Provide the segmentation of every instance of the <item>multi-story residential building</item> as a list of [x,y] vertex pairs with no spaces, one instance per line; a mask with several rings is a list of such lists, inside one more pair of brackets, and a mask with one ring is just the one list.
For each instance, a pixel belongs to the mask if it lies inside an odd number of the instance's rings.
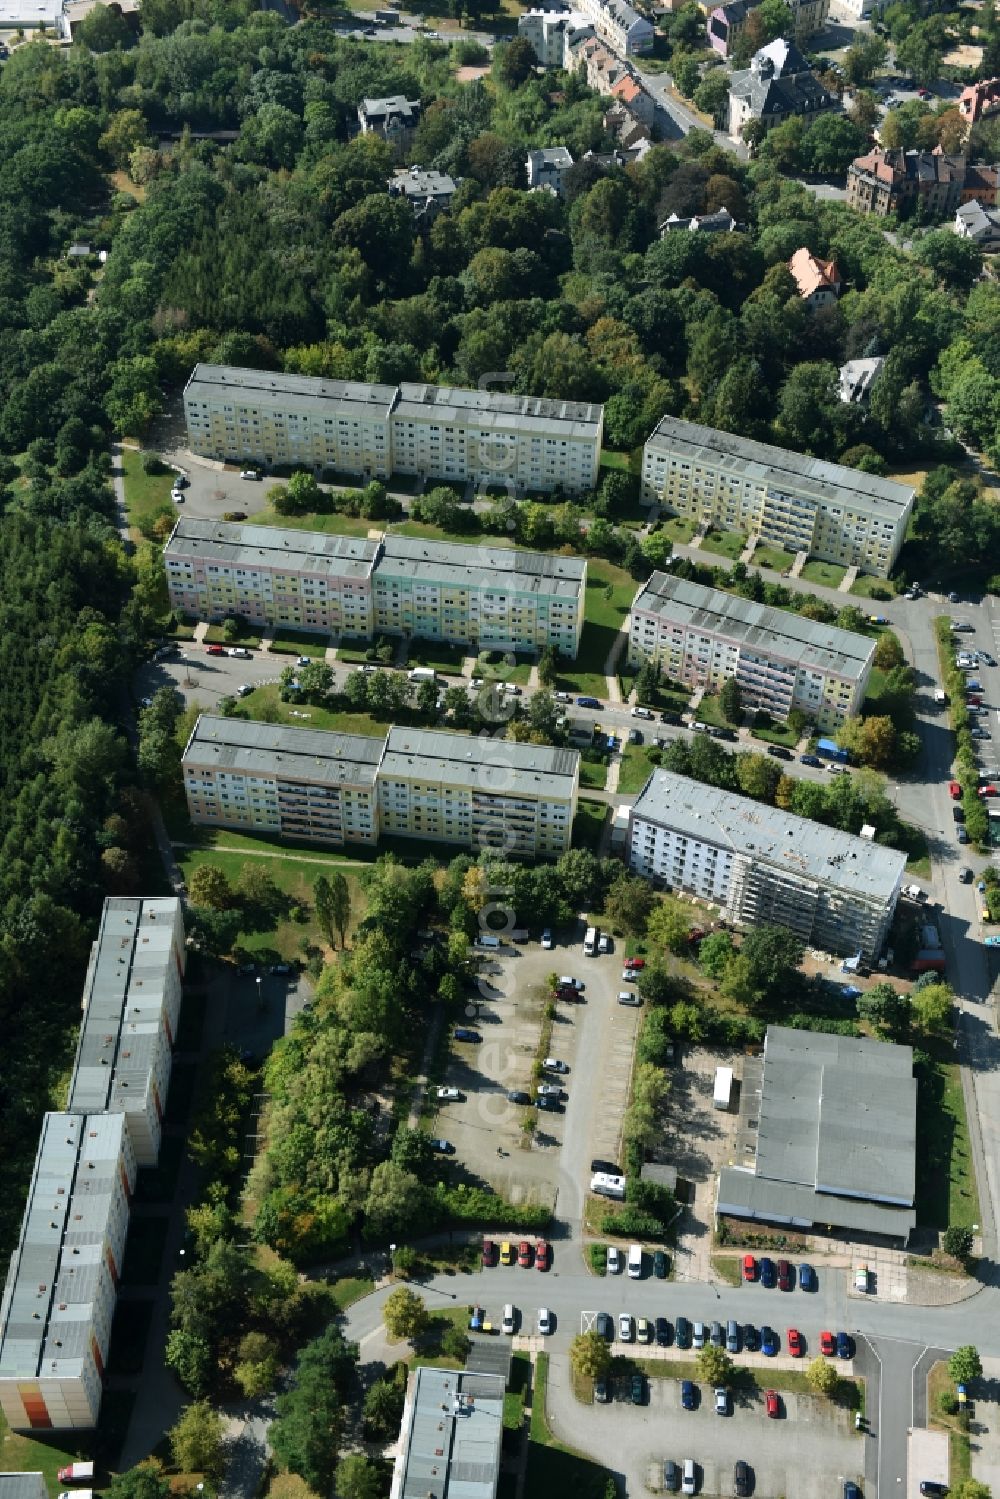
[[569,58],[566,71],[583,72],[589,87],[602,96],[613,97],[617,88],[623,81],[632,77],[631,64],[624,60],[600,38],[590,33],[576,33],[569,40]]
[[650,52],[654,45],[655,30],[651,22],[622,0],[577,0],[576,8],[593,27],[597,34],[621,59]]
[[927,151],[875,148],[852,162],[847,171],[847,204],[856,211],[883,217],[893,213],[906,217],[920,201],[927,216],[942,217],[953,215],[960,203],[967,170],[966,158],[960,155],[946,155],[939,150]]
[[502,1374],[422,1367],[409,1377],[389,1499],[487,1499],[495,1499],[500,1472],[503,1426],[505,1379]]
[[630,72],[611,87],[611,96],[625,106],[635,120],[648,127],[652,126],[655,121],[657,107],[655,101],[642,85],[638,78]]
[[631,607],[628,654],[631,665],[655,662],[667,677],[690,685],[717,689],[731,677],[739,683],[742,705],[785,720],[792,709],[800,710],[822,728],[832,729],[861,708],[873,660],[876,643],[864,636],[657,571],[638,591]]
[[362,134],[374,133],[379,135],[392,146],[397,155],[402,155],[411,146],[421,113],[421,104],[419,100],[408,100],[403,96],[389,96],[382,98],[363,98],[357,109],[359,126]]
[[663,418],[644,447],[642,478],[644,499],[705,524],[746,532],[774,545],[844,566],[856,566],[875,575],[887,577],[901,548],[913,502],[914,490],[893,481],[667,416]]
[[747,18],[755,5],[755,0],[729,0],[729,3],[718,5],[711,10],[706,20],[706,31],[709,44],[721,57],[726,58],[730,55],[738,39],[746,29]]
[[440,213],[448,209],[462,179],[415,165],[407,169],[399,168],[388,181],[389,196],[403,197],[411,208],[416,223],[423,228],[429,227]]
[[515,858],[557,857],[569,848],[579,786],[579,755],[575,751],[470,736],[457,733],[395,727],[390,729],[376,779],[381,834],[455,844],[476,849],[498,849]]
[[98,936],[92,948],[83,994],[83,1018],[67,1104],[69,1113],[124,1113],[138,1166],[154,1165],[158,1157],[181,999],[185,954],[185,937],[181,903],[177,898],[115,898],[105,899]]
[[981,119],[1000,112],[1000,78],[993,78],[972,84],[963,89],[959,97],[958,108],[963,119],[970,126]]
[[1000,207],[1000,196],[997,191],[1000,186],[1000,168],[980,163],[967,163],[960,193],[960,203],[978,202],[985,208]]
[[479,648],[532,652],[552,645],[561,656],[576,657],[583,625],[587,564],[580,558],[502,548],[448,543],[388,534],[385,538],[373,578],[373,632],[475,645]]
[[217,460],[292,465],[386,478],[393,472],[477,483],[508,483],[512,489],[586,491],[597,483],[603,416],[603,406],[509,394],[503,390],[465,389],[407,382],[398,386],[361,384],[198,364],[189,379],[184,396],[189,445],[194,453]]
[[390,412],[399,392],[396,386],[336,381],[199,363],[194,367],[183,394],[189,448],[198,455],[224,461],[303,466],[316,470],[326,468],[383,479],[391,473]]
[[790,9],[792,13],[793,32],[797,39],[805,39],[813,36],[824,28],[829,14],[830,0],[791,0]]
[[728,131],[733,140],[740,140],[744,124],[757,119],[766,130],[796,114],[810,119],[821,112],[838,107],[838,100],[824,88],[795,44],[784,40],[777,40],[756,52],[748,69],[732,73],[729,95]]
[[0,1310],[0,1407],[12,1429],[33,1431],[93,1428],[97,1421],[137,1165],[124,1113],[45,1114],[18,1243],[12,1255]]
[[788,928],[808,944],[840,955],[860,954],[867,961],[876,961],[887,937],[901,889],[906,859],[903,853],[659,768],[652,773],[631,810],[627,843],[629,868],[659,885],[695,895],[720,907],[726,919],[744,928],[773,923]]
[[351,842],[374,846],[383,835],[450,842],[472,847],[501,847],[517,857],[554,857],[568,849],[578,790],[578,753],[448,732],[392,728],[385,740],[200,715],[184,751],[183,770],[189,812],[195,824],[246,829],[338,847]]
[[528,150],[526,158],[526,170],[528,189],[549,189],[558,196],[562,196],[565,175],[574,164],[572,156],[567,147],[562,146]]
[[592,23],[581,11],[571,10],[533,8],[518,17],[518,34],[530,43],[540,64],[546,67],[563,68],[567,66],[569,54],[569,41],[575,35],[584,34],[593,35],[594,29]]
[[358,638],[371,636],[372,606],[371,575],[381,545],[375,540],[184,517],[177,523],[162,554],[171,606],[200,619],[220,619],[236,614],[260,626],[285,626]]
[[385,741],[371,737],[262,723],[202,714],[195,723],[182,758],[185,793],[192,822],[201,825],[248,829],[287,838],[337,846],[351,842],[374,846],[379,836],[375,778]]
[[984,208],[976,199],[962,205],[956,212],[954,227],[955,232],[960,238],[969,239],[988,252],[1000,248],[1000,211],[992,208]]
[[841,288],[841,279],[835,260],[823,260],[816,256],[806,247],[800,247],[793,255],[787,267],[795,282],[799,296],[809,309],[813,310],[834,305],[838,300]]

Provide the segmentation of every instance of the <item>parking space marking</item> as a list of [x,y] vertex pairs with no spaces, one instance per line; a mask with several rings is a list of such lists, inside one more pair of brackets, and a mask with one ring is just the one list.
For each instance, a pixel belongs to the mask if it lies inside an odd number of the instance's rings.
[[594,1311],[585,1310],[580,1313],[581,1321],[581,1334],[584,1334],[594,1329],[598,1312]]

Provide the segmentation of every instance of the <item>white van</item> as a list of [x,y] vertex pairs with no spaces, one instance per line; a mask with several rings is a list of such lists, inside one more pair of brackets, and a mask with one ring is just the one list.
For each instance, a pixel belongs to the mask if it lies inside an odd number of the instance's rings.
[[697,1493],[696,1467],[693,1459],[687,1458],[683,1462],[682,1483],[682,1494],[693,1495]]
[[629,1247],[627,1266],[627,1273],[630,1278],[638,1279],[642,1277],[643,1269],[643,1250],[641,1245],[634,1244]]
[[585,934],[583,947],[584,955],[589,956],[593,956],[597,954],[598,934],[598,929],[594,927],[588,927]]
[[476,945],[482,949],[493,950],[498,950],[501,946],[501,939],[496,936],[488,934],[480,934],[476,939]]

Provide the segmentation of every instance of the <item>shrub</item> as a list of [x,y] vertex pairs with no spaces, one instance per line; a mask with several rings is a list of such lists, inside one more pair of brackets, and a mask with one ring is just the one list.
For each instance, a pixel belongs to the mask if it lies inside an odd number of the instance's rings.
[[607,1246],[602,1243],[591,1243],[588,1247],[588,1254],[591,1268],[597,1275],[605,1275],[607,1266]]

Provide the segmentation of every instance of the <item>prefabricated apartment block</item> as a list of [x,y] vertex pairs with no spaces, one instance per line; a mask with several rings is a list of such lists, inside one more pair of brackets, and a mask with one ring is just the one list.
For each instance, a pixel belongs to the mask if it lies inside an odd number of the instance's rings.
[[803,552],[830,563],[856,567],[879,576],[888,576],[903,543],[914,497],[913,489],[894,481],[665,415],[643,447],[642,490],[644,500],[706,525],[742,532],[795,554]]
[[181,997],[185,944],[181,902],[176,898],[123,898],[106,899],[88,967],[83,996],[84,1013],[66,1111],[45,1115],[17,1248],[12,1255],[0,1310],[0,1407],[12,1429],[90,1429],[96,1424],[137,1168],[157,1162]]
[[659,885],[694,894],[720,907],[727,920],[746,928],[772,922],[794,931],[803,941],[832,953],[876,960],[888,934],[901,889],[906,859],[902,852],[658,768],[651,774],[631,810],[627,847],[629,868]]
[[586,568],[584,559],[484,545],[467,545],[390,535],[377,539],[350,538],[323,533],[186,518],[179,520],[163,551],[171,607],[204,620],[238,615],[261,627],[286,627],[362,639],[384,633],[491,649],[533,652],[550,646],[569,659],[576,657],[584,619]]
[[136,1162],[124,1113],[45,1114],[25,1212],[0,1305],[0,1408],[13,1430],[86,1429],[96,1425],[126,1240],[130,1202],[136,1182]]
[[719,688],[729,678],[738,680],[742,705],[785,720],[792,709],[799,709],[822,728],[832,729],[861,708],[873,662],[875,642],[868,637],[658,571],[637,591],[630,613],[628,654],[633,666],[653,661],[667,677],[695,687]]
[[97,939],[92,948],[83,994],[83,1017],[67,1105],[69,1112],[94,1113],[106,1111],[125,1114],[138,1166],[154,1165],[158,1157],[182,992],[185,951],[185,935],[180,901],[175,898],[115,898],[105,900]]
[[218,460],[265,465],[291,465],[385,479],[396,473],[463,483],[510,485],[511,491],[560,489],[571,494],[593,489],[597,483],[603,422],[603,406],[509,394],[503,390],[440,387],[419,383],[384,385],[329,380],[199,363],[194,367],[183,393],[189,446],[195,454]]
[[201,714],[183,754],[184,783],[191,819],[197,824],[247,829],[339,847],[347,843],[377,844],[382,835],[452,843],[475,849],[499,848],[522,857],[555,857],[569,848],[579,786],[579,755],[572,751],[435,730],[391,728],[385,740]]

